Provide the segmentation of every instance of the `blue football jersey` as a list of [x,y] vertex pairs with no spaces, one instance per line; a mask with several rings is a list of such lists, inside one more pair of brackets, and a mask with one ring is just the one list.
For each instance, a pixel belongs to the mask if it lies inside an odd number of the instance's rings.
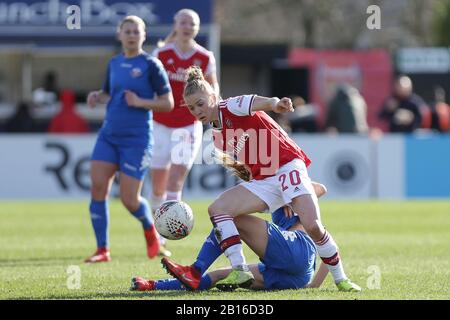
[[298,215],[294,213],[295,214],[291,217],[286,217],[284,211],[283,207],[281,207],[273,212],[271,215],[272,215],[272,219],[273,223],[284,229],[288,230],[292,226],[299,221],[299,219]]
[[131,107],[126,103],[125,96],[125,90],[129,90],[135,93],[141,98],[148,99],[152,99],[157,95],[163,95],[169,93],[171,89],[167,74],[161,62],[156,58],[145,52],[134,57],[128,58],[121,54],[116,56],[111,59],[108,65],[107,76],[103,87],[103,91],[109,94],[111,98],[108,103],[103,128],[104,133],[117,135],[126,134],[137,130],[146,132],[151,130],[152,111],[141,108]]

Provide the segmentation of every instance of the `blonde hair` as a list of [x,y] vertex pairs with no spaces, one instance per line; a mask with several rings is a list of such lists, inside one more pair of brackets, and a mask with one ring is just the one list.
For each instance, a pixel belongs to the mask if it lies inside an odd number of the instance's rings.
[[[204,92],[210,93],[214,93],[214,91],[210,84],[205,80],[202,70],[196,66],[192,66],[187,69],[186,74],[186,83],[184,89],[183,96],[186,97],[190,95],[194,94],[199,91]],[[216,148],[214,154],[215,158],[219,161],[221,165],[230,170],[236,176],[245,181],[251,181],[251,173],[248,169],[245,164],[241,162],[236,160],[229,155]]]
[[180,19],[182,15],[187,15],[193,18],[194,22],[197,22],[199,26],[200,24],[200,18],[197,12],[191,9],[190,9],[185,8],[180,10],[175,14],[174,18],[174,21],[176,21]]
[[175,40],[176,35],[176,31],[174,30],[172,30],[169,34],[164,40],[159,40],[157,43],[157,47],[160,48],[164,46],[168,43],[174,42]]
[[137,16],[133,15],[129,15],[122,19],[117,28],[117,32],[120,32],[122,28],[125,23],[134,23],[140,27],[144,32],[146,31],[146,27],[145,23],[143,19]]
[[197,66],[192,66],[187,69],[186,74],[186,83],[184,87],[183,96],[186,97],[191,95],[199,91],[209,93],[215,93],[212,87],[205,79],[202,70]]
[[215,149],[215,156],[222,166],[231,171],[233,175],[237,176],[239,178],[244,181],[250,181],[252,177],[250,172],[245,164],[241,162],[236,160],[232,157],[226,153],[223,152],[218,149]]
[[[197,12],[191,9],[189,9],[185,8],[178,11],[174,16],[174,23],[176,23],[183,15],[187,15],[191,17],[196,22],[200,25],[200,18]],[[158,48],[162,47],[168,43],[175,42],[176,32],[173,28],[172,31],[168,34],[164,40],[160,40],[156,43]]]

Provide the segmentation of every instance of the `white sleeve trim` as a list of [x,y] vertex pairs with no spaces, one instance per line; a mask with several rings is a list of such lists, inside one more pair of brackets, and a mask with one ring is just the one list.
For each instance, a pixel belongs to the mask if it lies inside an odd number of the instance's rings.
[[208,64],[205,71],[205,76],[209,76],[216,73],[216,61],[214,56],[212,52],[208,52],[209,59]]
[[243,95],[241,96],[233,97],[226,100],[226,105],[228,110],[232,113],[238,116],[249,116],[253,115],[253,113],[251,109],[255,95]]
[[152,51],[151,55],[154,57],[158,58],[160,52],[160,48],[156,48]]

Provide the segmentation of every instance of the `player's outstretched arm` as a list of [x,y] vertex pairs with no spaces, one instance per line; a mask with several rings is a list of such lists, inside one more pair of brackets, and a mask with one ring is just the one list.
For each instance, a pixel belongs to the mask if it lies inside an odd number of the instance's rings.
[[326,265],[322,262],[321,261],[319,268],[317,272],[314,276],[313,280],[305,287],[307,288],[319,288],[322,284],[326,277],[329,271]]
[[262,111],[272,111],[278,113],[291,112],[294,110],[291,99],[285,97],[281,99],[274,97],[271,98],[259,96],[255,96],[251,108],[251,112]]

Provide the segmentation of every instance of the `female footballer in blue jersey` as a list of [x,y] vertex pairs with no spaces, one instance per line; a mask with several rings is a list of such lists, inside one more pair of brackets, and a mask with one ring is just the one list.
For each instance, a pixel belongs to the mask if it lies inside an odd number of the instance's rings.
[[114,57],[109,61],[106,80],[102,90],[90,92],[87,98],[87,102],[90,107],[95,107],[99,103],[107,103],[106,116],[96,142],[91,159],[91,179],[92,183],[91,192],[90,215],[97,242],[97,251],[84,261],[90,263],[111,261],[108,232],[109,216],[107,199],[115,174],[119,171],[120,191],[120,198],[127,210],[142,224],[147,245],[147,254],[149,258],[154,258],[159,252],[159,240],[153,222],[148,202],[140,196],[144,178],[148,170],[150,161],[153,142],[152,131],[152,111],[167,112],[172,110],[174,103],[168,77],[160,61],[143,51],[142,46],[146,37],[145,24],[143,20],[136,16],[127,16],[121,22],[118,28],[118,37],[122,45],[122,53]]
[[[255,278],[247,288],[255,290],[276,290],[310,288],[319,288],[328,273],[328,269],[323,262],[314,276],[315,267],[316,251],[313,240],[305,233],[298,216],[293,214],[289,207],[279,208],[279,209],[272,213],[272,223],[251,215],[239,216],[235,218],[235,223],[240,233],[242,240],[257,254],[261,261],[257,264],[250,264],[249,268]],[[232,268],[217,269],[206,274],[204,273],[222,253],[220,246],[212,230],[193,265],[183,267],[183,272],[188,274],[197,273],[196,277],[186,277],[190,279],[199,278],[198,283],[183,281],[184,277],[178,273],[177,279],[149,280],[139,277],[132,278],[131,290],[140,291],[167,290],[204,290],[212,288],[219,280],[223,279],[231,272]],[[322,185],[316,183],[315,188],[319,196],[324,193]],[[226,287],[222,286],[217,288],[226,291],[233,290],[237,287],[230,286]]]

